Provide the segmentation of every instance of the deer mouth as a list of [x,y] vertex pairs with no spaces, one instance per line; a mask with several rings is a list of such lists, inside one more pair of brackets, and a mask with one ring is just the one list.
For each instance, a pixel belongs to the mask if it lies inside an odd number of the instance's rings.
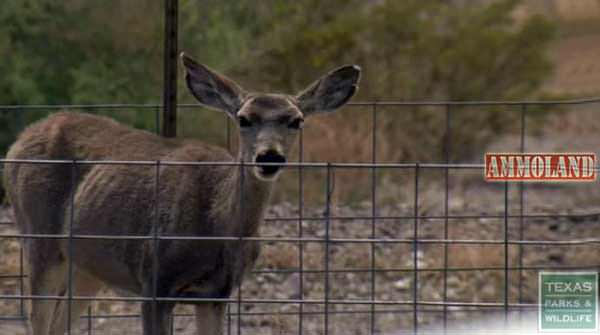
[[266,179],[270,179],[274,178],[281,169],[286,161],[285,157],[276,151],[274,150],[268,150],[264,152],[257,155],[254,161],[260,165],[256,165],[256,171],[259,177]]

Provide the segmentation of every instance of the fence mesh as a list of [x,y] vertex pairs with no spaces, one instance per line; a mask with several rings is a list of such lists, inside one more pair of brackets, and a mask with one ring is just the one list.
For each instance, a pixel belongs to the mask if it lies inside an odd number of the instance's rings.
[[[226,334],[365,334],[426,333],[433,324],[445,327],[454,322],[487,315],[509,316],[537,308],[537,273],[542,270],[597,270],[599,264],[594,259],[600,239],[596,233],[600,206],[594,205],[599,192],[595,184],[560,184],[486,183],[483,179],[483,152],[490,151],[597,151],[594,141],[588,141],[589,132],[600,128],[600,121],[590,116],[600,100],[513,102],[360,102],[351,104],[339,115],[358,115],[356,129],[369,135],[361,141],[363,155],[355,161],[308,161],[305,157],[314,157],[305,141],[325,130],[309,123],[299,139],[296,161],[286,163],[286,171],[264,220],[259,237],[164,236],[155,231],[149,235],[109,234],[105,235],[73,234],[71,230],[60,234],[19,234],[8,206],[0,214],[0,327],[19,331],[27,316],[25,305],[31,299],[66,300],[69,305],[81,299],[94,301],[75,328],[68,331],[75,334],[110,333],[117,331],[141,334],[140,305],[142,301],[181,301],[171,320],[173,334],[194,333],[190,302],[227,301]],[[253,242],[261,244],[262,255],[239,289],[226,299],[177,298],[165,296],[132,297],[106,289],[97,296],[79,296],[66,292],[64,296],[31,296],[26,290],[27,271],[21,242],[27,239],[62,239],[68,241],[69,253],[77,253],[77,241],[117,239],[139,241],[218,240],[227,243]],[[398,123],[398,113],[423,115],[422,123],[438,118],[433,129],[412,140],[414,145],[437,148],[439,156],[428,160],[400,164],[392,154],[398,143],[390,143],[389,130],[400,133],[417,125]],[[110,165],[149,169],[171,168],[200,169],[222,164],[236,169],[253,163],[227,162],[19,160],[0,160],[2,168],[10,164],[64,165],[76,171],[87,166]],[[78,106],[0,106],[0,113],[28,113],[69,110],[97,113],[122,112],[156,113],[156,130],[160,129],[160,105],[82,105]],[[467,127],[485,113],[508,113],[510,124],[497,133],[494,123],[486,130],[494,140],[473,137],[465,139],[465,132],[482,130]],[[570,129],[549,139],[540,119],[542,113],[562,109],[557,115],[575,114],[573,124],[560,124],[556,127],[573,127],[579,134],[569,138]],[[224,118],[220,144],[235,152],[234,127]],[[198,111],[196,105],[180,105],[182,125]],[[579,130],[582,121],[587,128]]]

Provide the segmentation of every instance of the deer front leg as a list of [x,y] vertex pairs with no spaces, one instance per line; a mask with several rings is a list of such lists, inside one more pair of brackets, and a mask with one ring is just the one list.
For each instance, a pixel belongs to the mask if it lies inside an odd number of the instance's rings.
[[223,322],[226,303],[220,302],[215,303],[204,303],[195,305],[195,312],[197,335],[223,335]]
[[143,335],[170,335],[170,318],[174,304],[170,303],[149,301],[144,301],[142,307]]

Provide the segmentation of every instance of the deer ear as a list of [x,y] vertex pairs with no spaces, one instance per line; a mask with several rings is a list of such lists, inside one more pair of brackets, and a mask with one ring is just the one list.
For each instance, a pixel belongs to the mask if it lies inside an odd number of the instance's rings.
[[186,83],[191,92],[201,104],[207,107],[224,111],[234,116],[241,107],[245,93],[236,83],[222,75],[217,73],[205,66],[196,62],[185,54],[181,52],[181,58],[186,71],[185,76]]
[[345,104],[354,95],[358,88],[357,84],[360,78],[360,74],[361,70],[359,66],[353,65],[347,65],[334,70],[322,77],[296,96],[300,110],[306,115],[319,112],[331,112]]

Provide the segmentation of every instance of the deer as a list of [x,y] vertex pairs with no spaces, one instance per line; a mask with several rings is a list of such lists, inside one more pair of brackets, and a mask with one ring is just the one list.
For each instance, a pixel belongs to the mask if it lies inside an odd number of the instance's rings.
[[[274,185],[284,167],[306,117],[335,111],[348,102],[357,90],[361,69],[355,65],[342,66],[328,73],[297,94],[261,93],[247,91],[230,79],[181,53],[187,87],[200,105],[226,113],[238,126],[239,149],[235,157],[223,148],[192,139],[165,138],[143,130],[133,129],[107,117],[75,112],[57,112],[27,127],[8,151],[5,166],[4,180],[20,234],[31,234],[33,238],[23,238],[28,278],[27,286],[32,298],[28,306],[28,333],[34,335],[62,335],[70,328],[101,289],[108,287],[128,295],[147,297],[140,303],[143,335],[167,335],[169,331],[171,313],[178,299],[195,298],[195,321],[198,334],[219,335],[223,333],[223,319],[227,299],[238,286],[259,255],[259,242],[245,237],[257,237]],[[182,239],[41,238],[35,234],[117,236],[178,236],[215,237],[211,239]],[[230,162],[226,164],[194,166],[159,164],[165,162]],[[73,164],[33,164],[30,160],[70,160]],[[118,164],[118,161],[156,161],[156,165]],[[97,162],[77,165],[77,161]],[[243,237],[237,240],[217,237]],[[80,297],[70,301],[65,297]],[[101,164],[110,160],[115,164]]]

